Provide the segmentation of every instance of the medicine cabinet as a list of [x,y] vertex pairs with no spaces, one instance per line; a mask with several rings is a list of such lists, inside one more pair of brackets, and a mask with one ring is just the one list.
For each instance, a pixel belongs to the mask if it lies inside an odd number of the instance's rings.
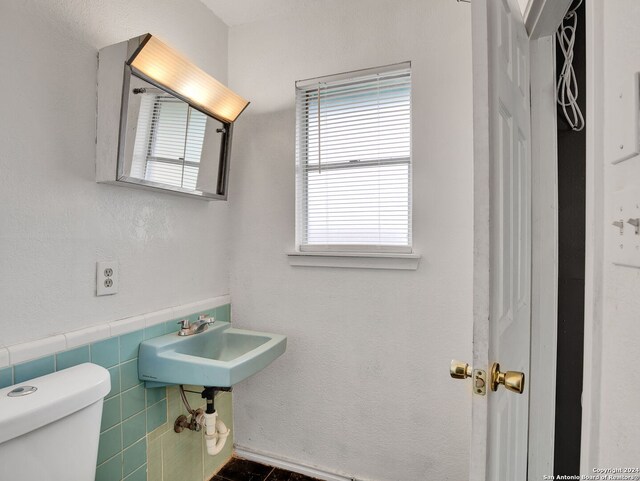
[[178,52],[149,33],[124,42],[101,49],[99,53],[98,100],[97,181],[156,190],[210,200],[223,200],[227,198],[229,163],[234,122],[249,103],[196,66]]

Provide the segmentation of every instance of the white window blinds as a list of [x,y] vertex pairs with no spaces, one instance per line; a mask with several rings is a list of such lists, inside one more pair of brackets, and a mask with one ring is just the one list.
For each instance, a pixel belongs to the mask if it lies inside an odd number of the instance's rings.
[[297,242],[300,250],[370,250],[407,252],[411,250],[411,77],[410,62],[397,65],[306,81],[296,82],[297,125],[296,148],[297,174]]
[[200,160],[203,147],[207,116],[191,107],[184,102],[170,95],[160,94],[158,95],[146,95],[142,97],[137,129],[136,142],[134,148],[134,174],[147,180],[167,184],[192,190],[196,189]]

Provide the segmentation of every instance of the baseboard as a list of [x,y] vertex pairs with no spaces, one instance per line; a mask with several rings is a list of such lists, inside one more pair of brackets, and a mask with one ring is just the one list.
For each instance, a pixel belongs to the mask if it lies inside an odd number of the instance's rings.
[[335,473],[331,473],[320,469],[300,464],[294,461],[284,459],[276,457],[270,454],[259,452],[240,446],[234,446],[236,456],[240,458],[283,469],[322,480],[327,481],[363,481],[353,478]]

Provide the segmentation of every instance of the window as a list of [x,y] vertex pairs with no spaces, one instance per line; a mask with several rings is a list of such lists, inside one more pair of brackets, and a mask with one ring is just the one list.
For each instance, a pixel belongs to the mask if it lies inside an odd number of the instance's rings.
[[410,63],[402,64],[310,80],[296,82],[297,125],[296,156],[297,245],[300,251],[411,252],[411,76]]
[[133,176],[154,182],[193,190],[197,188],[198,175],[206,128],[207,116],[191,107],[186,103],[166,93],[147,92],[141,99],[133,159]]

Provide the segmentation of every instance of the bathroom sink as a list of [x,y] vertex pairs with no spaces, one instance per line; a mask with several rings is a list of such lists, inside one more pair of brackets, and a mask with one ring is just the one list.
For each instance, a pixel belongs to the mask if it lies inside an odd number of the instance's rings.
[[245,379],[263,369],[286,351],[286,336],[275,334],[232,328],[230,323],[220,321],[215,323],[206,331],[188,336],[179,336],[177,332],[144,341],[140,344],[138,368],[139,379],[145,381],[147,387],[157,387],[173,384],[184,384],[217,387],[229,387]]

